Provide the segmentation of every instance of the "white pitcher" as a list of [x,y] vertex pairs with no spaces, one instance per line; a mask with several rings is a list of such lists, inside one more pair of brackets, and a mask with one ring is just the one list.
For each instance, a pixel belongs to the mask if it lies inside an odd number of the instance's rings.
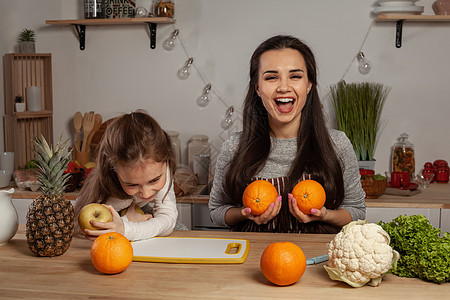
[[14,188],[7,190],[0,190],[0,246],[5,244],[14,237],[18,229],[18,215],[16,210],[13,204],[11,199],[14,192]]

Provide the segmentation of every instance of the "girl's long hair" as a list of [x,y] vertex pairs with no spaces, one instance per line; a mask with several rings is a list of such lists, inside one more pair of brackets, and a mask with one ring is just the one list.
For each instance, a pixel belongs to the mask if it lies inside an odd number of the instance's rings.
[[77,218],[81,209],[89,203],[104,203],[111,197],[115,197],[121,199],[128,199],[132,198],[123,190],[116,173],[114,167],[118,165],[129,164],[133,164],[146,159],[151,159],[157,162],[167,163],[171,174],[166,180],[172,180],[176,167],[175,156],[169,136],[151,116],[142,110],[138,111],[120,116],[114,119],[108,126],[100,142],[96,159],[96,166],[91,172],[85,181],[75,204],[75,214]]
[[232,202],[238,205],[242,205],[242,195],[245,188],[262,168],[268,157],[271,149],[271,143],[269,131],[268,114],[260,98],[257,94],[255,87],[258,82],[258,75],[261,55],[267,51],[272,50],[293,49],[299,51],[305,60],[308,79],[312,86],[301,114],[301,119],[297,139],[297,152],[289,172],[288,179],[282,194],[283,198],[282,208],[278,216],[265,225],[258,226],[252,221],[245,221],[234,227],[235,230],[254,231],[267,231],[269,227],[276,232],[337,232],[339,229],[321,222],[300,223],[290,214],[287,199],[287,195],[304,174],[311,174],[311,178],[316,180],[324,186],[327,197],[325,205],[328,209],[336,209],[342,203],[344,196],[344,189],[343,174],[339,159],[334,149],[325,121],[320,100],[317,89],[317,74],[315,58],[310,48],[297,38],[285,35],[279,35],[271,38],[262,43],[254,52],[250,61],[250,79],[247,93],[243,106],[243,129],[237,149],[230,163],[229,168],[225,181],[225,192]]

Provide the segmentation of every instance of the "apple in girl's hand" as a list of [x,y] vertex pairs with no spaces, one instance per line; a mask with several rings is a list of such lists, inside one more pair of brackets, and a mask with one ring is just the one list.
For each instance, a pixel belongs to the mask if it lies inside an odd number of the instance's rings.
[[94,230],[100,229],[90,224],[91,219],[92,220],[100,222],[111,222],[113,219],[112,215],[108,209],[102,205],[98,203],[91,203],[82,208],[78,217],[78,222],[81,229],[84,232],[85,229]]

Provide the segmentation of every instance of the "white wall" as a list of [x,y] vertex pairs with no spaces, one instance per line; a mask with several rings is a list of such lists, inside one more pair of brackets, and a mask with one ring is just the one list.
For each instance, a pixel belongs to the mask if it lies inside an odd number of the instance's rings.
[[[157,49],[150,50],[147,26],[87,26],[86,50],[80,51],[76,35],[73,27],[45,25],[45,19],[75,19],[81,17],[82,0],[62,0],[0,0],[0,50],[1,54],[17,51],[17,36],[23,28],[34,28],[37,33],[37,51],[53,53],[54,134],[57,138],[62,130],[66,136],[74,137],[70,119],[75,111],[83,112],[93,110],[102,114],[105,119],[140,108],[146,109],[168,130],[178,130],[184,150],[190,136],[198,133],[207,134],[217,150],[222,142],[235,127],[228,131],[221,130],[220,123],[228,107],[216,98],[204,110],[197,107],[195,103],[205,84],[194,69],[189,80],[181,81],[175,75],[187,58],[180,44],[171,52],[165,51],[160,44],[174,31],[172,25],[159,25],[157,31]],[[261,41],[275,34],[292,34],[306,41],[314,51],[318,62],[320,90],[330,125],[334,127],[334,118],[327,92],[330,85],[340,80],[361,46],[373,19],[370,13],[375,0],[343,0],[339,1],[291,0],[270,1],[266,0],[176,0],[175,17],[183,38],[198,67],[225,99],[226,103],[240,109],[248,79],[249,56]],[[382,118],[388,122],[380,136],[376,154],[376,170],[383,173],[389,169],[391,147],[402,132],[407,132],[415,145],[417,165],[440,158],[450,160],[450,141],[448,134],[450,119],[450,86],[448,77],[450,42],[450,22],[439,23],[405,22],[403,28],[403,46],[399,49],[395,48],[395,22],[374,22],[362,50],[373,63],[373,71],[367,75],[359,75],[355,60],[344,78],[347,82],[358,81],[380,82],[391,87]],[[433,0],[421,0],[415,4],[425,6],[425,14],[434,14],[431,8]],[[149,8],[152,0],[140,0],[137,4]],[[0,104],[0,113],[3,114],[4,106]]]

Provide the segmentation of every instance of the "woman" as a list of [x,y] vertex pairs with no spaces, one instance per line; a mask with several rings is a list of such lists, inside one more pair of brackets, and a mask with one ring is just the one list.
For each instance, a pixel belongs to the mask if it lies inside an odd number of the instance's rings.
[[[209,205],[211,219],[217,224],[231,226],[233,230],[244,231],[334,233],[339,231],[342,226],[353,220],[365,218],[365,195],[360,183],[360,179],[356,156],[350,142],[342,131],[327,130],[317,89],[317,75],[315,58],[309,47],[295,37],[282,35],[270,38],[261,44],[253,53],[250,63],[250,80],[243,108],[243,131],[230,137],[223,145],[218,157]],[[256,179],[264,179],[273,183],[281,196],[260,216],[251,215],[251,209],[243,207],[242,194],[247,185]],[[291,193],[293,186],[305,177],[316,180],[324,186],[327,195],[324,208],[317,210],[312,210],[309,216],[299,210]]]
[[[173,184],[173,178],[175,170],[175,155],[169,137],[155,120],[144,111],[137,111],[116,118],[107,128],[100,144],[96,160],[97,166],[90,174],[75,203],[75,212],[77,217],[84,206],[91,203],[103,203],[109,210],[113,217],[112,222],[104,222],[90,221],[92,225],[99,228],[99,230],[91,230],[85,229],[84,233],[89,239],[94,239],[101,234],[114,231],[122,234],[132,241],[150,238],[162,235],[169,235],[174,229],[178,215]],[[136,212],[135,206],[141,207],[146,214],[142,215]],[[118,212],[123,210],[127,208],[126,214],[121,217]]]

